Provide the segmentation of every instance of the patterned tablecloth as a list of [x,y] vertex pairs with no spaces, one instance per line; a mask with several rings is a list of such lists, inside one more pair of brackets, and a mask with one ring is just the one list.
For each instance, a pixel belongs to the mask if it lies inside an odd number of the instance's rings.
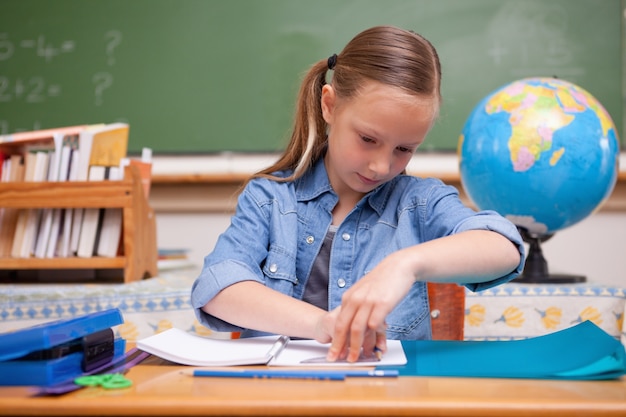
[[626,307],[626,289],[617,287],[589,284],[529,284],[510,283],[477,293],[466,290],[465,330],[465,340],[507,340],[539,336],[566,328],[583,321],[590,320],[626,345],[626,334],[623,326]]
[[[198,324],[189,302],[191,284],[197,275],[197,268],[161,271],[159,277],[125,284],[0,284],[0,333],[14,330],[49,321],[74,317],[110,308],[120,308],[125,322],[115,328],[117,334],[130,342],[149,336],[171,327],[176,327],[190,332],[221,338],[231,337],[231,333],[215,333]],[[566,328],[584,320],[590,320],[615,337],[626,343],[626,334],[623,327],[626,302],[626,290],[621,288],[588,284],[558,285],[537,285],[509,283],[492,289],[476,293],[466,291],[465,339],[470,340],[506,340],[538,336]]]
[[0,284],[0,333],[18,329],[49,321],[76,317],[96,311],[119,307],[124,319],[124,323],[114,328],[116,334],[131,342],[173,327],[200,334],[218,337],[230,337],[230,333],[215,333],[200,325],[195,318],[189,299],[191,286],[197,275],[197,269],[185,269],[173,271],[161,271],[159,277],[123,284]]

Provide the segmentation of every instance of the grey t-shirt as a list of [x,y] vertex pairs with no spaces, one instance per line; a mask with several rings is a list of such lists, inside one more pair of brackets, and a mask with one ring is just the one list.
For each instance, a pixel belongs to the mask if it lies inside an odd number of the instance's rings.
[[307,302],[328,311],[328,298],[329,268],[330,254],[333,240],[338,227],[331,225],[325,237],[320,250],[315,260],[308,280],[305,289],[303,296],[303,300]]

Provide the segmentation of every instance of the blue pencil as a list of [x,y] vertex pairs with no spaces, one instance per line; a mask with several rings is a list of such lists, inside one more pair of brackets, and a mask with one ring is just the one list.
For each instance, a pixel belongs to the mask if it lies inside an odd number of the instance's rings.
[[267,370],[263,369],[223,370],[215,370],[197,369],[193,371],[193,376],[204,377],[218,377],[241,378],[265,378],[269,379],[276,378],[301,379],[318,380],[334,380],[341,381],[348,377],[398,377],[398,371],[394,370],[299,370]]

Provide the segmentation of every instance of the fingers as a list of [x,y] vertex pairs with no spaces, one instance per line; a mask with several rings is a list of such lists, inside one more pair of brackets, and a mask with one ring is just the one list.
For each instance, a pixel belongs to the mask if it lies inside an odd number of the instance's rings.
[[[365,332],[362,348],[360,344],[349,342],[349,347],[344,347],[336,358],[338,359],[353,362],[357,361],[363,358],[370,360],[381,360],[384,355],[387,351],[386,333],[384,331],[380,332],[376,332],[369,330]],[[356,356],[353,356],[353,347],[356,352]]]
[[345,355],[348,345],[348,329],[352,320],[353,310],[349,312],[350,308],[346,306],[342,306],[335,322],[334,330],[332,336],[332,342],[327,355],[327,361],[333,362]]
[[386,335],[386,323],[376,331],[370,330],[367,331],[363,343],[362,356],[367,357],[374,357],[378,360],[380,360],[387,350]]
[[368,312],[364,310],[363,306],[356,303],[346,303],[342,305],[336,320],[332,338],[332,342],[327,355],[327,361],[334,361],[345,358],[351,362],[356,361],[360,353],[366,327]]
[[342,303],[337,315],[332,332],[332,342],[327,355],[327,361],[334,361],[345,358],[350,362],[356,362],[362,353],[368,356],[372,355],[376,346],[380,343],[379,349],[386,352],[386,334],[385,319],[391,308],[391,304],[385,300],[389,297],[380,297],[380,291],[376,290],[366,281],[361,281],[345,293],[342,299]]
[[350,362],[356,362],[361,354],[362,350],[366,355],[370,355],[373,350],[375,343],[375,334],[368,327],[368,322],[371,311],[363,305],[356,313],[350,326],[350,334],[347,361]]
[[354,312],[352,316],[346,315],[341,318],[341,314],[346,313],[347,309],[344,306],[336,322],[331,345],[327,354],[327,361],[335,361],[338,359],[345,359],[349,362],[356,362],[361,355],[368,356],[376,355],[377,350],[379,354],[385,353],[387,349],[386,340],[386,325],[384,322],[375,330],[368,326],[368,320],[370,320],[370,313],[362,307]]

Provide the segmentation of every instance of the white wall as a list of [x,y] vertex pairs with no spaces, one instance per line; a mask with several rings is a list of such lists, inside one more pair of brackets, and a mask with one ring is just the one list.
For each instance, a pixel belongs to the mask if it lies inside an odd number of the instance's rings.
[[210,213],[157,213],[156,219],[157,227],[157,245],[159,249],[165,248],[174,249],[189,249],[189,259],[196,265],[201,266],[204,256],[212,250],[220,233],[226,229],[230,222],[230,216]]
[[571,274],[581,274],[586,276],[589,282],[608,284],[619,286],[626,286],[626,213],[601,212],[595,214],[572,226],[557,233],[549,240],[543,243],[542,248],[551,272]]
[[[573,274],[586,276],[588,282],[626,287],[626,211],[620,202],[622,208],[617,211],[608,210],[597,212],[580,222],[555,234],[552,238],[542,244],[542,249],[551,273]],[[186,248],[190,250],[189,256],[193,262],[200,266],[204,257],[214,246],[218,236],[229,224],[231,214],[199,213],[177,213],[173,211],[157,212],[157,239],[159,248]],[[158,157],[154,159],[153,175],[186,175],[251,173],[269,165],[275,160],[276,155],[241,155],[225,153],[220,155],[188,157]],[[455,154],[443,154],[417,153],[407,168],[409,172],[422,173],[443,177],[450,175],[458,175],[458,160]],[[619,164],[621,173],[626,172],[626,152],[621,152]]]
[[[569,228],[557,233],[549,240],[541,245],[551,273],[558,273],[584,275],[589,282],[620,286],[626,286],[626,213],[602,212],[593,215]],[[157,239],[159,248],[188,248],[190,259],[200,266],[204,257],[214,246],[218,236],[229,224],[230,216],[210,213],[157,213]]]

